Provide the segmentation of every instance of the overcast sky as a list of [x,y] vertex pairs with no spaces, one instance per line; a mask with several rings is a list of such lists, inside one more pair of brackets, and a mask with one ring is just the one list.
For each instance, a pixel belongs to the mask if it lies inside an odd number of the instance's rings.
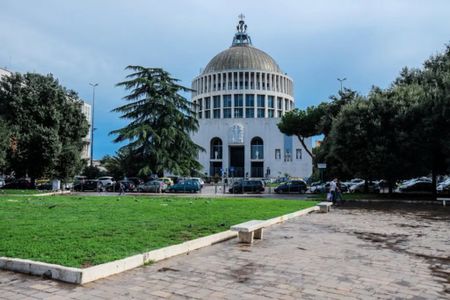
[[177,1],[135,0],[131,1],[97,0],[0,0],[0,66],[13,71],[25,72],[52,73],[65,86],[78,92],[81,98],[91,103],[92,91],[89,82],[99,83],[96,99],[96,131],[94,153],[96,160],[106,154],[113,154],[119,147],[111,142],[110,131],[122,127],[125,123],[112,109],[123,103],[124,91],[114,85],[125,78],[125,66],[132,64],[164,68],[189,87],[192,80],[214,55],[230,46],[239,14],[244,13],[253,45],[271,55],[285,72],[294,79],[296,106],[302,108],[325,101],[340,88],[336,77],[347,77],[345,85],[364,94],[374,85],[385,87],[397,76],[403,66],[418,67],[431,55],[443,50],[445,44],[450,42],[450,1],[376,0],[305,1],[227,0],[219,1],[181,0]]

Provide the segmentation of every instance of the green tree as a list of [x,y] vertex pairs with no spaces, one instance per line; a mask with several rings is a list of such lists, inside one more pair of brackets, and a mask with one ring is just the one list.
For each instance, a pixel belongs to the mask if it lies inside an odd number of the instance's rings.
[[74,175],[81,169],[81,151],[84,144],[83,139],[88,131],[88,124],[85,117],[81,111],[81,104],[75,92],[68,90],[60,85],[58,81],[51,75],[44,76],[39,74],[29,73],[23,75],[16,73],[9,76],[4,76],[0,82],[0,117],[7,122],[11,138],[16,142],[17,146],[13,151],[8,151],[7,158],[9,167],[18,176],[28,175],[33,179],[45,176],[50,177],[58,177],[63,179]]
[[0,119],[0,174],[6,167],[6,161],[7,163],[6,157],[7,153],[10,148],[10,133],[5,121],[1,118]]
[[116,179],[124,177],[134,177],[139,176],[140,164],[139,158],[138,154],[133,154],[135,153],[130,152],[128,148],[118,150],[114,156],[107,155],[101,160],[102,164],[108,171],[108,173]]
[[198,122],[190,102],[178,93],[191,91],[189,89],[178,84],[178,80],[171,77],[169,73],[159,68],[148,68],[140,66],[129,66],[125,69],[133,71],[127,76],[127,80],[116,84],[124,88],[131,93],[123,98],[130,102],[113,110],[122,114],[121,118],[131,121],[126,127],[110,132],[117,136],[113,142],[121,142],[128,141],[127,145],[121,148],[134,154],[139,164],[139,175],[146,176],[152,173],[163,175],[165,170],[180,174],[188,174],[195,170],[200,169],[201,165],[196,159],[198,151],[204,150],[192,141],[190,135],[198,130]]

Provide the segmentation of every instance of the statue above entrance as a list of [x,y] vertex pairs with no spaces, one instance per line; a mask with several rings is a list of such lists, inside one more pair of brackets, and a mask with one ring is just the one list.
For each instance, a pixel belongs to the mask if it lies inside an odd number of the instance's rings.
[[240,124],[234,124],[231,128],[230,126],[228,137],[229,137],[228,142],[230,144],[243,144],[244,142],[244,127]]

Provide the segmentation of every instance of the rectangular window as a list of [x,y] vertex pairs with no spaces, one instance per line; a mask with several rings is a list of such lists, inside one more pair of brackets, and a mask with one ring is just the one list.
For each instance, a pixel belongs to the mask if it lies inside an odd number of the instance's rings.
[[275,159],[277,160],[281,159],[281,150],[279,149],[275,149]]
[[234,97],[234,106],[237,107],[243,107],[243,95],[241,94],[235,94]]
[[198,108],[201,112],[203,109],[203,104],[202,106],[203,101],[202,100],[204,99],[199,99],[198,102]]
[[220,96],[214,96],[213,99],[213,107],[216,108],[220,108]]
[[302,159],[302,149],[296,149],[296,159]]
[[265,110],[262,108],[263,109],[259,108],[257,110],[257,117],[260,118],[265,118]]
[[282,116],[282,110],[278,110],[278,117],[281,118]]
[[232,102],[231,95],[224,95],[223,97],[224,107],[230,107],[232,106]]
[[292,161],[292,156],[290,151],[289,150],[285,150],[284,159],[284,161]]
[[202,112],[201,110],[198,114],[198,118],[201,119],[202,117]]
[[270,108],[274,108],[274,96],[268,96],[268,107]]
[[285,99],[285,111],[288,111],[289,109],[289,103],[288,99]]
[[257,95],[257,106],[260,107],[265,107],[265,96],[263,95]]
[[231,109],[229,108],[225,108],[223,111],[223,118],[231,118]]
[[278,97],[277,100],[277,108],[281,110],[282,108],[282,98]]
[[214,109],[213,112],[213,118],[215,119],[219,119],[220,117],[220,109]]
[[206,97],[205,100],[205,109],[210,109],[211,104],[210,97]]
[[246,95],[246,102],[245,100],[246,104],[245,103],[246,107],[254,107],[254,95]]
[[268,112],[268,118],[274,118],[274,110],[273,109],[269,109]]
[[234,118],[243,118],[243,108],[235,108],[234,111]]
[[246,108],[246,118],[254,118],[254,108]]
[[205,119],[209,119],[210,117],[211,111],[210,110],[206,110],[205,113]]

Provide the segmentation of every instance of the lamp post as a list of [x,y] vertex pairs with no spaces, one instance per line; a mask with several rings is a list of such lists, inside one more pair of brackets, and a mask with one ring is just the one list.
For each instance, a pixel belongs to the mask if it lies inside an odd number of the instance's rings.
[[91,118],[91,146],[90,165],[92,168],[93,164],[93,157],[94,139],[94,130],[95,130],[94,126],[94,122],[95,104],[95,89],[98,85],[98,83],[89,83],[89,85],[91,85],[93,89],[92,103]]
[[337,78],[337,79],[340,83],[340,91],[342,95],[343,89],[343,81],[347,80],[347,78],[343,77],[345,78]]

